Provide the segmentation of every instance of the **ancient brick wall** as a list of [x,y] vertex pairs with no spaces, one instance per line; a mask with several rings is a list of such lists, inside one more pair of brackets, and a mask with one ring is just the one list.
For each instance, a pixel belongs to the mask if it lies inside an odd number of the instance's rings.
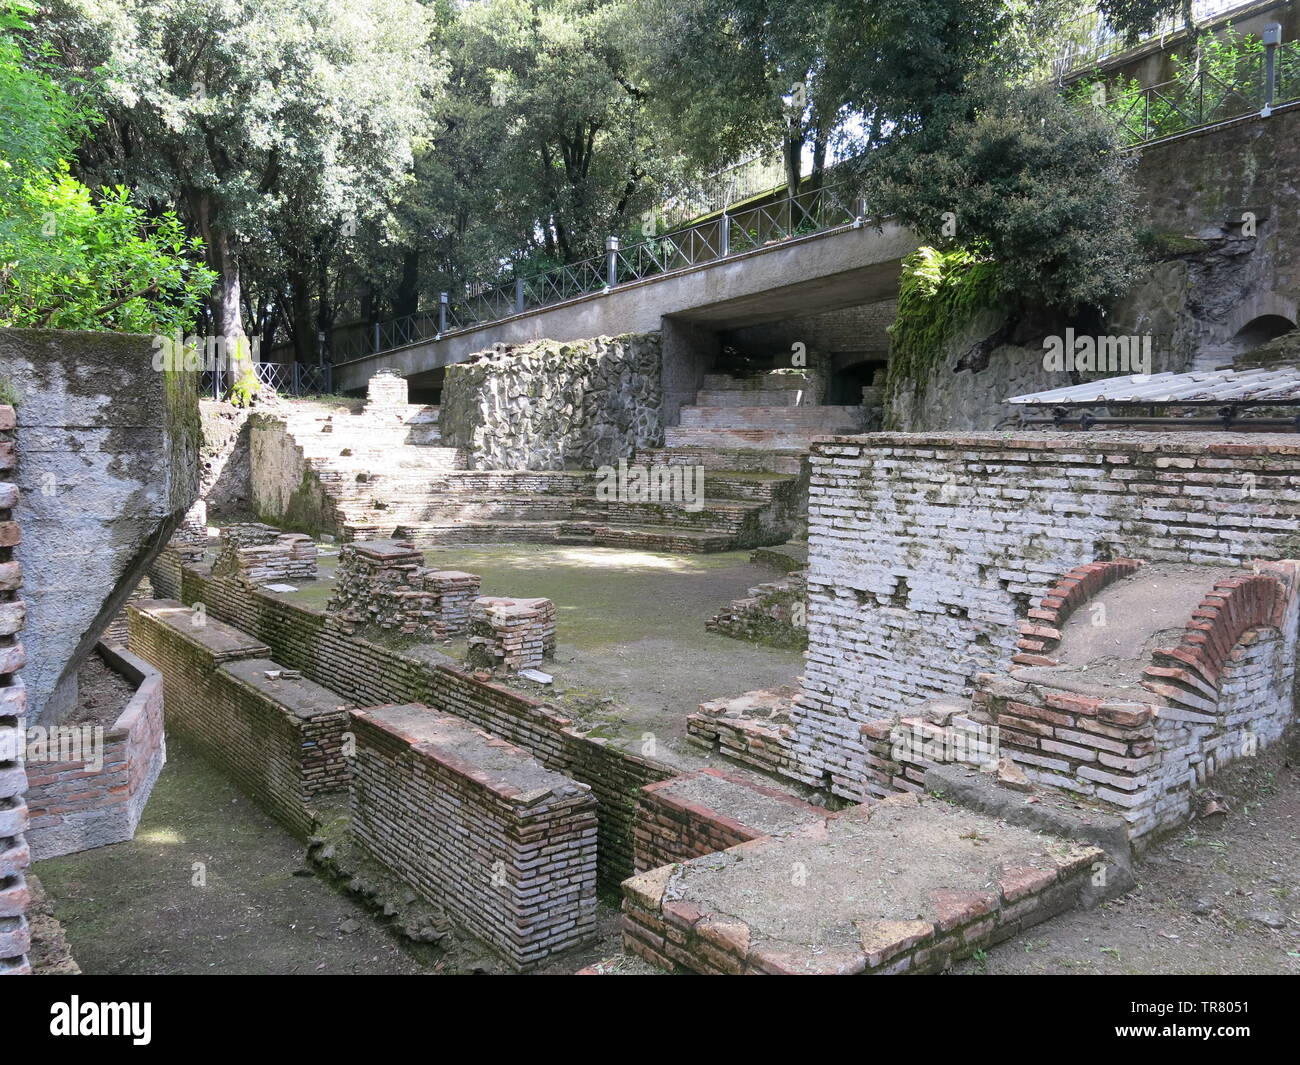
[[595,935],[597,807],[590,789],[548,769],[522,748],[507,744],[453,716],[415,704],[353,711],[351,724],[357,740],[352,795],[352,831],[365,848],[429,900],[503,954],[519,970],[535,967],[550,955],[583,944]]
[[[166,759],[162,675],[134,654],[100,644],[98,652],[109,665],[137,686],[134,693],[111,726],[101,730],[87,726],[52,727],[29,737],[29,752],[47,752],[42,758],[29,757],[29,841],[34,859],[54,857],[133,838],[144,807]],[[65,738],[75,730],[75,744]]]
[[347,787],[348,771],[343,751],[348,709],[334,693],[267,658],[268,649],[253,637],[210,618],[197,625],[200,615],[174,602],[156,600],[139,603],[130,609],[130,647],[160,670],[164,679],[167,728],[195,743],[205,755],[231,775],[257,801],[299,835],[309,835],[315,823],[314,803],[320,795]]
[[813,448],[810,498],[809,639],[804,688],[792,712],[795,733],[790,756],[799,764],[798,778],[856,800],[868,795],[859,727],[932,696],[962,694],[978,673],[1000,670],[1016,652],[1020,622],[1062,574],[1076,566],[1112,558],[1233,565],[1300,554],[1300,438],[1283,435],[1043,433],[1014,435],[884,434],[823,442]]
[[552,707],[447,666],[435,666],[347,632],[320,612],[282,601],[230,578],[208,578],[194,568],[184,569],[183,601],[203,604],[212,616],[264,640],[275,660],[364,707],[388,703],[420,702],[447,711],[530,752],[548,767],[591,787],[600,804],[599,872],[602,884],[613,889],[633,871],[633,825],[638,792],[643,785],[678,775],[672,766],[587,738],[572,727],[572,722]]
[[827,814],[785,793],[713,768],[706,768],[690,774],[644,786],[639,795],[634,829],[636,869],[637,873],[709,854],[770,834],[773,808],[792,826],[816,822]]
[[288,533],[260,523],[232,524],[222,529],[218,554],[213,566],[214,572],[224,575],[237,575],[248,582],[261,584],[290,580],[309,580],[317,577],[317,549],[310,537],[299,533]]
[[383,539],[342,545],[328,610],[345,622],[439,640],[465,631],[471,605],[479,593],[480,577],[459,571],[429,569],[423,565],[423,556],[409,541]]
[[23,834],[27,826],[27,809],[24,799],[27,783],[22,757],[24,742],[23,721],[26,711],[26,692],[18,672],[24,663],[24,652],[19,636],[25,617],[25,606],[20,596],[23,569],[15,559],[15,549],[22,536],[13,515],[19,494],[14,475],[17,463],[14,433],[16,418],[13,406],[0,405],[0,975],[30,973],[27,955],[31,940],[26,916],[30,895],[24,878],[29,862],[29,850]]

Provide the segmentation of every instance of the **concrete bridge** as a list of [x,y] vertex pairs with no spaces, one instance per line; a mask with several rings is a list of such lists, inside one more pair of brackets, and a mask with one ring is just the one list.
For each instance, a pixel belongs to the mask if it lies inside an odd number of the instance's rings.
[[[362,389],[374,373],[391,367],[407,377],[413,389],[439,387],[442,368],[496,344],[518,344],[540,339],[575,340],[601,335],[662,329],[665,334],[665,369],[670,378],[674,351],[690,345],[694,336],[881,301],[896,295],[901,259],[918,245],[915,237],[906,228],[889,221],[881,223],[853,222],[808,235],[796,237],[560,302],[335,365],[335,388],[344,392]],[[683,382],[683,392],[691,391],[691,383]]]

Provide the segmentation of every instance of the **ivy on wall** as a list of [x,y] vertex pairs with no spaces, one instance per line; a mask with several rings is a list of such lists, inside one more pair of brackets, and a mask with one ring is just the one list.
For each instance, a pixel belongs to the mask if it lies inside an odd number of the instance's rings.
[[978,312],[1005,309],[997,289],[994,264],[988,259],[966,249],[943,251],[923,245],[904,260],[895,320],[889,328],[890,352],[886,380],[886,407],[904,389],[910,389],[917,402],[923,397],[928,379],[935,367],[942,362],[949,342]]

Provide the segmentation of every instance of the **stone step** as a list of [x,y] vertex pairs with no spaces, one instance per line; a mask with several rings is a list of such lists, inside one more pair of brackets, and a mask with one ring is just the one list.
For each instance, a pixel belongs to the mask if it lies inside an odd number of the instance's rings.
[[636,454],[636,461],[644,464],[693,465],[704,466],[706,470],[741,473],[770,473],[788,476],[799,476],[808,453],[804,448],[780,449],[758,449],[743,447],[707,447],[686,445],[642,450]]
[[[726,389],[704,389],[696,394],[695,405],[701,407],[728,407],[753,406],[757,397],[752,390]],[[764,390],[762,397],[763,405],[769,407],[801,406],[815,402],[812,391],[805,389]]]
[[665,431],[666,443],[670,448],[687,447],[722,449],[793,450],[808,452],[814,442],[831,436],[846,435],[844,431],[806,428],[761,429],[690,427],[670,427]]
[[589,523],[574,523],[565,526],[563,531],[566,538],[583,539],[600,546],[631,547],[675,553],[713,553],[736,549],[736,538],[726,533],[652,525]]
[[702,388],[709,391],[722,390],[756,391],[805,390],[815,387],[815,378],[807,373],[791,372],[765,373],[744,377],[738,377],[726,374],[706,374],[703,379]]
[[783,407],[755,406],[713,407],[683,406],[680,415],[680,428],[729,428],[752,429],[817,428],[832,434],[859,432],[864,426],[864,410],[859,406],[789,406]]

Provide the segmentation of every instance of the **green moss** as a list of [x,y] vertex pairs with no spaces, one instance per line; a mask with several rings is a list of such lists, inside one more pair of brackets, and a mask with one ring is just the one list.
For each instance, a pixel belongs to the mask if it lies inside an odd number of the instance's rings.
[[981,311],[1000,309],[1004,305],[996,293],[993,263],[973,252],[962,249],[945,252],[924,245],[904,260],[896,316],[890,328],[890,352],[886,381],[887,404],[908,387],[917,401],[923,398],[930,375],[944,359],[947,343]]
[[13,386],[4,378],[0,376],[0,405],[6,405],[17,407],[21,404],[21,396]]

